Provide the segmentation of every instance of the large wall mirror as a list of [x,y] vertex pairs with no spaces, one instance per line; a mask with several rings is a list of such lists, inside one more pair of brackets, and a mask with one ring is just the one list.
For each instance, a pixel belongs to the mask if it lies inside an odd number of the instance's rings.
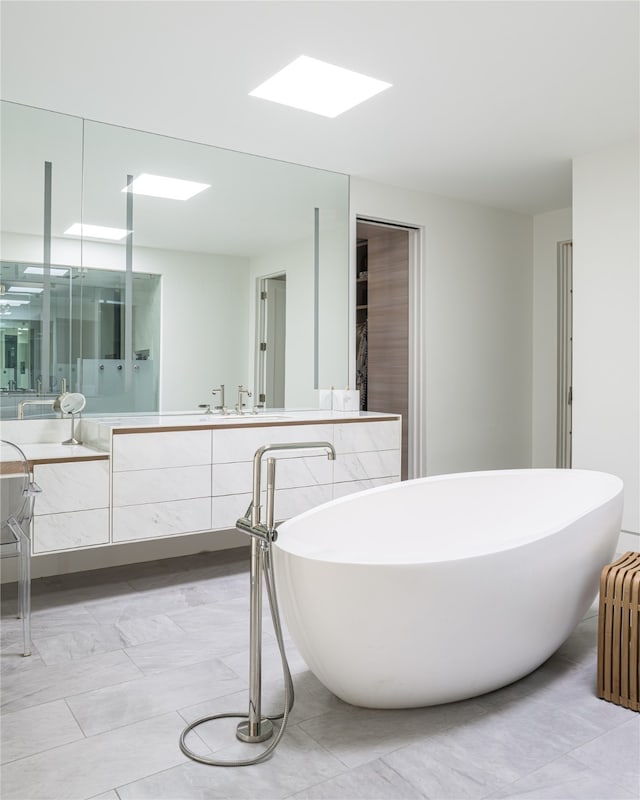
[[[16,417],[19,400],[77,390],[87,396],[87,413],[195,410],[200,403],[219,403],[210,391],[224,383],[229,406],[240,383],[253,391],[252,405],[299,408],[317,406],[316,389],[348,383],[348,176],[2,102],[0,381],[3,418]],[[35,404],[28,406],[29,415],[43,414]]]

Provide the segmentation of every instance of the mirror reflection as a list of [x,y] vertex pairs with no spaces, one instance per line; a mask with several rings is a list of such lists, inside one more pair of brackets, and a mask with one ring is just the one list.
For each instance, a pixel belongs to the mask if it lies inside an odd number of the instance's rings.
[[85,393],[88,413],[195,410],[202,403],[217,404],[211,390],[225,383],[232,393],[240,383],[252,390],[251,404],[272,407],[315,407],[316,388],[348,382],[348,177],[341,175],[3,102],[2,129],[2,199],[2,304],[7,313],[0,315],[2,417],[15,416],[16,400],[28,393],[48,395],[66,390]]

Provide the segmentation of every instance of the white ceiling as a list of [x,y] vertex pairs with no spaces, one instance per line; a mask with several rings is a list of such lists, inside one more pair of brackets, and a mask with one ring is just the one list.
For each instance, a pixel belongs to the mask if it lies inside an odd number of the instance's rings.
[[[550,1],[344,2],[199,1],[77,2],[2,0],[2,98],[108,122],[337,171],[386,183],[533,214],[567,206],[571,203],[571,157],[639,137],[639,3],[634,1]],[[394,87],[333,120],[247,96],[249,91],[302,53],[391,82]]]

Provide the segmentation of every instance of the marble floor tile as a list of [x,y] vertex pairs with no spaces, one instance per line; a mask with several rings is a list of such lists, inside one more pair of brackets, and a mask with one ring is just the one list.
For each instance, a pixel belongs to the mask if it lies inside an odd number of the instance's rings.
[[[221,799],[228,800],[243,799],[248,800],[285,798],[296,792],[345,771],[344,765],[320,747],[297,727],[293,725],[272,757],[266,761],[250,767],[231,769],[209,766],[190,761],[182,765],[117,789],[121,800],[212,800]],[[232,746],[215,753],[216,757],[229,760],[251,758],[267,744],[246,745],[236,741]]]
[[[352,707],[332,695],[309,670],[284,631],[297,698],[279,748],[262,764],[241,769],[210,768],[187,759],[179,752],[178,739],[187,722],[203,716],[234,711],[246,716],[248,705],[249,580],[247,547],[236,552],[208,553],[34,580],[33,584],[35,633],[32,657],[21,657],[21,622],[15,619],[15,585],[0,587],[3,597],[0,659],[3,711],[3,800],[82,799],[90,800],[257,798],[333,798],[343,800],[407,798],[512,798],[611,800],[639,797],[640,715],[595,697],[597,608],[593,606],[565,644],[538,670],[509,686],[463,703],[404,711],[377,711]],[[243,745],[235,737],[236,718],[203,724],[188,736],[189,745],[198,753],[231,758],[253,756],[267,744]],[[262,711],[266,714],[281,712],[284,699],[280,660],[265,598],[263,605]]]
[[400,775],[381,760],[377,760],[351,770],[314,786],[291,795],[296,800],[365,800],[420,800],[426,796],[414,787]]
[[125,596],[120,596],[103,600],[96,600],[85,603],[84,609],[91,614],[95,622],[114,625],[133,619],[190,610],[194,604],[190,602],[190,591],[177,587],[172,587],[164,590],[150,590],[142,592],[132,592]]
[[519,798],[530,800],[628,800],[638,797],[638,792],[630,792],[617,784],[615,774],[606,776],[591,769],[570,756],[563,756],[502,789],[487,795],[487,800],[515,800]]
[[[38,579],[32,583],[36,587],[32,594],[32,606],[34,611],[59,610],[86,603],[131,595],[133,589],[127,582],[110,579],[103,575],[102,578],[98,577],[94,582],[88,582],[86,578],[75,583],[66,580],[68,576],[59,576],[60,582],[55,589],[44,592],[39,582],[53,580],[48,578]],[[86,575],[86,573],[79,573],[79,575]],[[103,573],[108,571],[102,569]]]
[[[345,705],[328,691],[309,671],[308,672],[294,676],[294,705],[289,716],[288,725],[295,725],[303,721]],[[180,713],[188,723],[210,715],[226,713],[240,713],[244,717],[248,716],[249,700],[249,692],[247,688],[238,692],[180,709]],[[199,736],[205,741],[210,750],[214,752],[226,746],[235,739],[235,729],[239,720],[235,718],[231,721],[223,720],[213,720],[198,727]],[[274,716],[282,714],[284,707],[284,692],[282,680],[276,681],[262,682],[261,713],[265,716]],[[288,728],[284,735],[288,736]]]
[[67,703],[87,736],[93,735],[202,701],[231,693],[245,687],[244,683],[227,667],[216,660],[209,660],[147,676],[116,685],[79,694],[67,699]]
[[629,717],[628,721],[573,750],[571,754],[576,760],[605,776],[610,776],[617,784],[640,797],[640,715],[636,712],[626,710]]
[[68,697],[95,689],[111,686],[130,681],[143,675],[122,650],[90,657],[51,667],[41,664],[23,671],[17,669],[2,677],[2,712],[6,713],[48,702],[55,699]]
[[56,607],[33,611],[31,617],[31,631],[33,639],[44,638],[77,631],[82,631],[95,625],[95,621],[84,606],[73,605],[61,608]]
[[566,707],[571,713],[589,720],[602,732],[628,721],[630,714],[629,710],[615,704],[600,699],[597,695],[597,663],[587,663],[563,674],[557,676],[555,680],[539,688],[532,696],[536,699],[552,703],[559,707]]
[[[277,680],[282,674],[282,666],[281,657],[277,642],[263,642],[262,657],[263,680]],[[241,677],[248,679],[250,654],[247,640],[246,647],[232,654],[220,656],[221,660]],[[285,642],[285,650],[289,669],[292,675],[308,671],[308,666],[293,644]]]
[[182,719],[174,712],[147,720],[96,736],[82,739],[5,765],[2,776],[2,788],[3,800],[84,800],[109,791],[119,785],[131,782],[182,763],[186,760],[176,744],[183,724]]
[[230,649],[246,644],[246,631],[243,626],[240,630],[237,627],[220,631],[219,637],[214,641],[191,637],[183,633],[182,638],[154,642],[126,648],[126,653],[145,675],[149,675],[205,661],[209,661],[219,655],[228,653]]
[[63,699],[14,712],[3,714],[0,728],[1,738],[1,753],[2,763],[10,762],[85,737]]
[[27,657],[22,656],[24,651],[22,635],[21,633],[15,637],[7,637],[6,642],[0,649],[0,673],[3,677],[8,675],[15,670],[22,674],[37,665],[44,665],[36,646],[32,642],[31,647],[31,655]]
[[417,709],[393,710],[379,710],[359,708],[343,703],[341,707],[300,723],[300,727],[323,747],[334,754],[351,768],[379,758],[412,742],[423,740],[436,733],[452,727],[466,720],[485,715],[485,709],[472,701]]
[[216,636],[218,629],[229,626],[244,625],[247,631],[247,642],[249,627],[249,597],[247,595],[235,599],[213,603],[203,604],[185,609],[178,609],[168,612],[170,619],[188,634],[202,636],[209,639]]
[[598,615],[588,617],[581,622],[576,628],[572,634],[560,647],[557,651],[557,655],[579,664],[583,664],[593,661],[594,653],[594,648],[597,644],[598,628]]
[[566,678],[570,683],[573,675],[577,674],[580,668],[576,663],[555,654],[535,670],[522,678],[504,687],[480,696],[475,699],[488,709],[494,709],[507,704],[515,700],[532,696],[548,687],[553,685]]
[[126,574],[127,582],[136,590],[143,590],[178,586],[184,583],[219,581],[226,578],[239,580],[244,586],[248,580],[249,562],[249,547],[242,547],[210,553],[200,553],[173,559],[130,565]]
[[[597,736],[598,727],[565,709],[551,704],[524,698],[466,721],[443,733],[428,737],[402,751],[395,752],[383,759],[431,797],[433,779],[441,782],[444,791],[459,791],[461,797],[483,797],[482,792],[476,795],[478,783],[486,793],[520,778]],[[419,765],[423,760],[430,766],[423,774],[418,770],[407,773],[413,762]],[[407,759],[407,768],[400,766]]]
[[119,632],[114,626],[102,626],[94,624],[87,624],[83,628],[51,636],[33,635],[33,643],[37,648],[43,662],[49,666],[59,664],[121,649],[123,645]]
[[166,615],[160,614],[146,617],[137,617],[123,620],[115,624],[123,647],[131,647],[144,644],[181,638],[185,636],[185,632]]

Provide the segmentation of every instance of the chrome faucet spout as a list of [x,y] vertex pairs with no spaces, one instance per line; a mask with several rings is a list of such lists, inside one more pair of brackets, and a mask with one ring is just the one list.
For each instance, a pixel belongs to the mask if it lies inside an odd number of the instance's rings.
[[[266,452],[321,449],[325,451],[329,460],[335,460],[336,456],[335,448],[331,443],[322,441],[312,442],[282,443],[264,445],[256,450],[253,461],[253,480],[250,524],[254,526],[259,524],[261,520],[261,463]],[[275,491],[275,480],[271,486],[267,488],[267,502],[269,502],[269,490]]]
[[236,408],[236,412],[240,415],[244,414],[243,409],[244,403],[241,395],[246,394],[248,398],[252,397],[252,394],[249,390],[245,389],[243,385],[238,385],[238,394]]
[[30,405],[42,405],[51,406],[51,408],[58,411],[60,410],[57,404],[59,399],[58,397],[53,399],[28,400],[20,401],[18,404],[18,419],[23,420],[24,418],[24,407]]

